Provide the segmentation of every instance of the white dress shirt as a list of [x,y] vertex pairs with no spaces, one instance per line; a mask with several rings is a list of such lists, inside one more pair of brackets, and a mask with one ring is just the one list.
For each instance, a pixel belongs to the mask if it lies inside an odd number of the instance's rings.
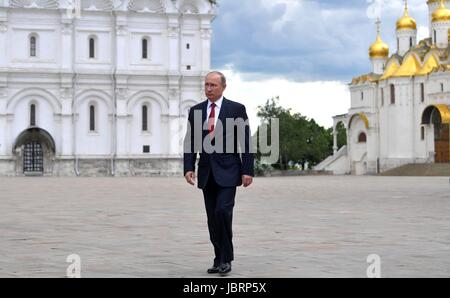
[[[217,127],[217,122],[220,111],[222,105],[223,99],[223,95],[220,99],[215,102],[215,112],[214,127]],[[212,103],[208,98],[207,115],[206,121],[208,121],[209,117],[211,113],[211,107]]]

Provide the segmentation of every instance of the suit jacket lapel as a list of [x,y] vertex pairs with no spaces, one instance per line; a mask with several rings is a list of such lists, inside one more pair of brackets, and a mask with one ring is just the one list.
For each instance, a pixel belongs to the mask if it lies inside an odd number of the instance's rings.
[[204,124],[207,119],[205,118],[207,118],[207,114],[208,100],[207,100],[202,103],[202,124]]
[[218,118],[221,122],[220,122],[222,126],[223,130],[225,130],[226,125],[227,109],[226,111],[227,107],[228,103],[227,104],[227,100],[224,96],[222,103],[222,107],[221,105],[220,112]]
[[207,114],[208,100],[207,100],[203,102],[202,109],[202,134],[203,138],[201,139],[204,139],[208,133],[208,131],[203,129],[205,124],[205,123],[207,120]]

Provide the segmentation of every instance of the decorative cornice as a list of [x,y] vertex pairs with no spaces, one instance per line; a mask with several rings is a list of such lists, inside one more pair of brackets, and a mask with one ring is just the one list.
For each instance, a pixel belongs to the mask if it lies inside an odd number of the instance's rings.
[[0,21],[0,32],[7,32],[8,28],[7,22],[5,21]]
[[71,99],[72,97],[72,88],[62,88],[61,87],[60,92],[61,99]]
[[178,38],[178,37],[180,33],[180,28],[177,26],[170,26],[169,24],[169,27],[167,31],[168,37],[170,38],[174,38],[172,39]]
[[3,87],[0,87],[0,98],[3,98],[7,96],[7,89]]
[[57,0],[10,0],[9,5],[14,8],[38,8],[53,9],[57,9],[59,6],[59,1]]
[[64,22],[60,25],[62,25],[61,29],[61,33],[65,35],[69,35],[72,34],[73,28],[73,27],[72,23],[68,23]]
[[178,99],[180,95],[180,90],[177,88],[170,88],[169,91],[169,98],[172,99]]
[[211,39],[212,30],[210,29],[201,29],[201,38],[205,40],[207,40]]
[[116,88],[116,93],[117,99],[121,100],[125,100],[127,99],[129,94],[129,90],[126,88],[118,88],[117,90]]
[[165,8],[164,1],[160,0],[130,0],[128,7],[129,10],[132,11],[144,13],[160,13],[165,12]]
[[116,28],[117,35],[126,35],[128,32],[128,26],[125,24],[118,24],[117,23]]

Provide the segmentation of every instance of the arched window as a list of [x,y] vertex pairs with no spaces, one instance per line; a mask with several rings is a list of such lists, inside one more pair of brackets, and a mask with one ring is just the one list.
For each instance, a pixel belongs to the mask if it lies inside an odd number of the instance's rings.
[[142,108],[142,131],[147,132],[148,132],[148,107],[147,105],[143,105]]
[[33,34],[33,35],[30,36],[29,41],[29,51],[30,57],[36,57],[37,55],[37,36]]
[[410,38],[410,48],[412,48],[413,44],[413,40],[411,36]]
[[30,107],[30,126],[36,126],[36,108],[35,104],[31,104]]
[[96,38],[94,37],[90,37],[89,40],[89,58],[96,58],[96,52],[95,54],[96,46]]
[[436,45],[437,41],[437,34],[435,29],[434,31],[434,42]]
[[92,132],[96,131],[95,130],[95,107],[94,105],[90,105],[89,110],[89,130]]
[[395,104],[395,88],[394,84],[391,84],[390,87],[390,92],[391,104]]
[[364,92],[361,92],[361,101],[365,100],[364,99]]
[[148,59],[148,40],[149,39],[146,38],[142,39],[142,59]]
[[423,126],[421,126],[421,139],[422,141],[425,140],[425,127]]
[[425,100],[425,96],[424,83],[421,83],[421,102],[424,102]]
[[384,104],[384,88],[381,88],[381,105],[383,108]]
[[367,141],[367,137],[365,133],[363,132],[361,132],[358,137],[358,143],[366,143]]

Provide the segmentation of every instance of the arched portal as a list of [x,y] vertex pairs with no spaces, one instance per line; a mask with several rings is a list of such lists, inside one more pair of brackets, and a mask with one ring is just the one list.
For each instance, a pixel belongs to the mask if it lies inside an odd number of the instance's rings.
[[16,171],[28,175],[42,175],[46,173],[51,173],[53,166],[53,161],[55,153],[55,143],[53,137],[44,129],[37,127],[30,127],[19,134],[15,141],[13,148],[13,154],[16,155],[17,160]]
[[434,134],[435,156],[435,163],[450,163],[450,110],[448,106],[444,105],[432,105],[425,109],[422,115],[422,125],[433,125]]
[[335,129],[336,136],[337,150],[338,150],[344,146],[347,145],[347,130],[343,121],[339,121],[336,126]]

